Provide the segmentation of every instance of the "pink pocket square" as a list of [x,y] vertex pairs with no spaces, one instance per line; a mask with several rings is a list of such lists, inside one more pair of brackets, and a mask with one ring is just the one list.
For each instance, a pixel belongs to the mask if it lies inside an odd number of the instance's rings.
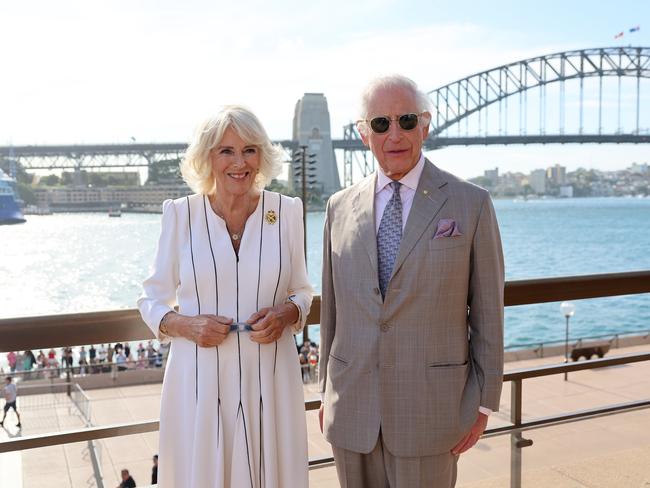
[[463,235],[460,231],[459,227],[455,220],[451,219],[440,219],[437,226],[433,239],[436,239],[446,237],[454,237]]

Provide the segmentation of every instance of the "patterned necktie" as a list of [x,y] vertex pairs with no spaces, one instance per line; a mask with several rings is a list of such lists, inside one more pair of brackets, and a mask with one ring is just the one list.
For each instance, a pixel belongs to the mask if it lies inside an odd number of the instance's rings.
[[382,216],[377,236],[379,284],[382,295],[384,297],[398,252],[402,235],[402,203],[400,195],[401,182],[394,181],[390,183],[393,189],[393,194],[386,207]]

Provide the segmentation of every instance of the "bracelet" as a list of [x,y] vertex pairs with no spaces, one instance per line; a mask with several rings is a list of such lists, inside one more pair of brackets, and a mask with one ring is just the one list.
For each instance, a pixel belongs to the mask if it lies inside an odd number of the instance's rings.
[[160,334],[164,335],[169,336],[169,334],[166,322],[167,317],[171,314],[175,312],[172,311],[168,311],[163,317],[159,325],[159,330]]
[[285,303],[290,303],[294,305],[297,308],[298,312],[298,320],[295,322],[302,325],[302,310],[300,306],[294,302],[295,295],[290,295],[287,299]]

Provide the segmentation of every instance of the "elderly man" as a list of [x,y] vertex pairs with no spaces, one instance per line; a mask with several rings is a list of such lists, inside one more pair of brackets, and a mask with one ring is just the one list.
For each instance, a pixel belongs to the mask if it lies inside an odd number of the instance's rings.
[[322,279],[320,388],[324,398],[320,413],[321,428],[332,446],[341,487],[444,488],[455,486],[457,457],[476,443],[486,427],[488,415],[499,407],[503,367],[503,302],[504,272],[500,235],[489,193],[434,166],[421,152],[430,121],[429,100],[410,79],[398,75],[374,79],[363,93],[358,128],[365,145],[369,147],[380,165],[377,171],[365,180],[332,196],[327,206]]

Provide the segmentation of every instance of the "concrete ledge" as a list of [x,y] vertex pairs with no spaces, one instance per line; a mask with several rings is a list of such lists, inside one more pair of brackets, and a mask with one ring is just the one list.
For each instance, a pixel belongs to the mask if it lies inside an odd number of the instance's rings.
[[[154,369],[129,370],[113,373],[103,373],[91,374],[83,376],[72,376],[71,381],[78,384],[84,390],[88,390],[146,384],[162,383],[164,373],[164,368],[156,368]],[[50,393],[54,390],[63,392],[64,386],[67,382],[66,377],[60,378],[32,380],[21,382],[19,388],[19,395],[30,395]]]

